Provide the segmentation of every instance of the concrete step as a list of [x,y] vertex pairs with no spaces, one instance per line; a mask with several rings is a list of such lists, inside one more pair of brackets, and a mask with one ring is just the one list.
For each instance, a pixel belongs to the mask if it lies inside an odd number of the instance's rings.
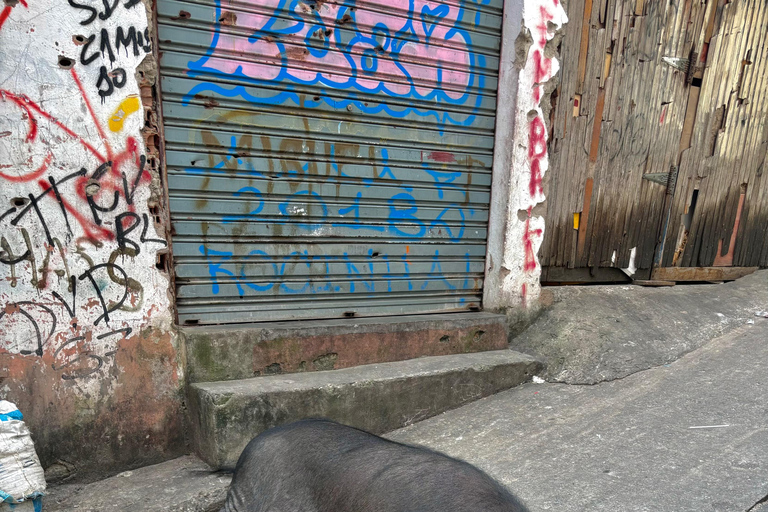
[[507,320],[504,315],[481,312],[456,313],[368,318],[360,318],[262,323],[233,326],[182,326],[187,354],[187,373],[190,382],[205,382],[242,379],[265,375],[312,371],[332,370],[376,363],[406,360],[413,358],[504,349],[508,347]]
[[257,434],[271,427],[309,417],[325,417],[378,434],[402,427],[523,383],[542,370],[541,363],[529,356],[509,350],[500,350],[467,354],[426,357],[404,361],[360,366],[338,370],[258,377],[249,379],[191,384],[189,391],[189,409],[193,447],[203,460],[216,469],[233,467],[246,444]]

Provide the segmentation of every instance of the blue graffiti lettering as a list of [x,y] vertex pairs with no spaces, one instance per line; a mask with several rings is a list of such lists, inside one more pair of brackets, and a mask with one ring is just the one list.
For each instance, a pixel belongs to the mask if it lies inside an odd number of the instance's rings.
[[221,220],[224,224],[245,219],[249,217],[258,215],[262,210],[265,204],[260,191],[254,187],[246,186],[233,193],[233,197],[240,197],[242,194],[247,192],[252,194],[259,199],[259,205],[248,213],[240,215],[226,216]]
[[[215,296],[219,294],[219,288],[218,275],[225,275],[231,277],[235,277],[235,275],[232,271],[222,268],[221,264],[232,259],[232,253],[227,251],[218,251],[208,248],[204,245],[200,245],[199,250],[206,258],[208,262],[208,268],[212,281],[212,292]],[[237,287],[240,294],[242,297],[244,295],[244,291],[240,283],[236,281]],[[216,263],[211,259],[211,256],[222,256]]]
[[[380,254],[369,248],[365,263],[366,271],[345,252],[341,255],[312,255],[305,251],[295,251],[283,256],[271,255],[262,250],[253,250],[237,259],[232,252],[215,250],[201,245],[199,251],[206,256],[211,283],[211,290],[214,295],[221,294],[220,276],[227,276],[227,281],[235,284],[239,297],[245,297],[247,289],[258,295],[292,295],[303,294],[310,295],[342,292],[370,296],[383,292],[394,293],[394,283],[405,283],[408,291],[415,290],[414,278],[419,282],[418,290],[456,290],[458,286],[450,282],[443,270],[443,259],[437,250],[431,258],[430,269],[425,278],[412,277],[409,255]],[[461,287],[469,290],[470,254],[465,253],[466,274]],[[257,279],[247,273],[247,265],[259,265],[261,278]],[[403,284],[398,284],[398,291],[403,291]],[[396,266],[402,271],[394,271]]]
[[[398,193],[388,200],[389,208],[389,216],[388,221],[390,226],[390,230],[402,237],[413,238],[418,238],[424,236],[426,229],[424,225],[415,215],[418,210],[415,199],[410,194],[402,193]],[[417,231],[413,232],[403,231],[399,226],[411,226]],[[398,208],[398,204],[403,204],[408,205],[404,208]]]
[[[240,97],[252,103],[281,104],[288,102],[312,108],[324,103],[337,110],[352,105],[366,114],[384,113],[397,119],[413,114],[423,117],[433,117],[438,123],[468,126],[473,123],[483,96],[472,92],[484,88],[485,79],[480,70],[485,67],[485,57],[474,51],[470,33],[462,27],[470,23],[462,1],[456,6],[441,5],[433,8],[422,1],[410,0],[407,16],[378,14],[376,19],[362,6],[358,9],[354,0],[347,0],[332,13],[330,7],[307,10],[304,3],[297,0],[279,0],[269,17],[263,14],[241,15],[237,26],[254,31],[248,39],[221,29],[221,21],[215,22],[211,44],[202,57],[188,62],[188,75],[203,80],[209,77],[218,81],[204,81],[194,86],[183,98],[186,105],[198,94],[209,91],[231,98]],[[340,99],[324,95],[318,99],[302,101],[295,86],[313,86],[346,94]],[[417,106],[416,100],[435,105],[456,105],[472,107],[469,115]],[[300,36],[306,56],[301,66],[296,66],[289,56],[298,49],[289,42]],[[360,93],[381,95],[387,98],[416,101],[394,103],[377,103],[357,98]],[[255,60],[236,60],[231,57],[237,53],[261,56]],[[222,20],[221,0],[215,0],[215,20]],[[232,85],[219,82],[221,78],[235,78],[242,84]],[[247,86],[268,86],[253,94]],[[432,60],[432,67],[420,63],[426,59]],[[362,28],[370,24],[371,36]],[[276,58],[280,61],[277,67],[272,61]]]

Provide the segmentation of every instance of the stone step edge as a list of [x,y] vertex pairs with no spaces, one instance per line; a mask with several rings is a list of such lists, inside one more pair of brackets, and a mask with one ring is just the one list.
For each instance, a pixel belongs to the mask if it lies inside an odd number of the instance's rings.
[[504,349],[508,347],[507,316],[484,312],[417,315],[398,317],[380,317],[345,319],[330,319],[299,322],[274,322],[259,324],[182,328],[187,362],[187,375],[189,382],[229,381],[269,375],[333,370],[369,364],[408,360],[414,358]]
[[425,357],[411,360],[367,365],[331,371],[261,377],[231,381],[196,383],[190,385],[189,392],[190,427],[193,447],[200,457],[214,468],[232,468],[245,445],[253,436],[271,427],[308,417],[325,417],[378,434],[399,428],[526,382],[543,369],[543,364],[531,356],[508,350],[498,350],[467,354]]

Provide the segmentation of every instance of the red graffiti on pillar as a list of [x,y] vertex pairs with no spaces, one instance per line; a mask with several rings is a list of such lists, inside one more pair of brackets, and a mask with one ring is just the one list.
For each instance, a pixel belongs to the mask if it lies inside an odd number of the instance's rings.
[[539,8],[540,15],[540,19],[538,24],[536,25],[535,29],[538,33],[539,38],[538,42],[541,49],[545,46],[547,42],[548,28],[548,22],[554,19],[554,15],[550,14],[547,8],[543,4]]
[[[539,6],[539,18],[532,28],[534,43],[530,53],[528,68],[532,70],[533,80],[532,97],[537,108],[539,104],[543,93],[543,83],[551,77],[553,68],[552,59],[546,57],[545,49],[549,36],[549,24],[555,17],[555,13],[550,10],[559,8],[559,0],[553,0],[551,5],[542,2]],[[533,200],[543,194],[543,173],[542,169],[543,161],[547,154],[547,131],[543,119],[538,113],[529,123],[528,157],[530,162],[530,175],[528,191]],[[542,235],[544,230],[538,229],[534,230],[530,229],[531,209],[529,207],[523,235],[524,255],[524,271],[528,273],[535,271],[537,267],[534,245],[534,238]],[[523,284],[521,290],[522,298],[524,305],[527,293],[527,285]]]
[[49,152],[41,165],[36,170],[31,173],[20,176],[14,176],[6,174],[7,173],[0,172],[0,178],[4,179],[11,182],[24,182],[33,180],[43,175],[47,170],[54,156]]
[[552,67],[552,63],[551,59],[548,59],[543,56],[541,51],[537,50],[533,53],[534,66],[534,79],[536,84],[540,84],[548,78],[551,72]]
[[546,156],[547,150],[547,146],[546,139],[547,135],[546,128],[543,121],[540,116],[536,116],[531,122],[530,126],[529,137],[528,155],[531,161],[531,175],[529,183],[529,194],[533,197],[542,192],[543,194],[541,166],[540,159]]
[[524,269],[526,272],[530,272],[536,269],[537,264],[536,263],[534,248],[534,237],[542,236],[543,230],[541,229],[530,230],[531,207],[528,210],[528,218],[526,218],[523,238],[525,254],[524,263]]
[[529,136],[529,145],[528,154],[529,158],[540,158],[546,155],[546,139],[547,135],[546,128],[543,121],[540,116],[536,116],[531,122]]
[[542,195],[543,191],[542,181],[543,181],[539,159],[536,159],[531,162],[531,176],[529,184],[529,192],[531,196],[535,196],[537,193]]

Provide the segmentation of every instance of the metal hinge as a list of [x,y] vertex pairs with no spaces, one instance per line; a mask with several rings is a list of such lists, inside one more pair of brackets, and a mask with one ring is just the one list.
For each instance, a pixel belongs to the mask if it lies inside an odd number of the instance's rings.
[[690,63],[690,59],[679,58],[673,57],[663,56],[661,61],[668,65],[683,72],[687,73]]
[[666,64],[685,73],[685,81],[687,85],[691,85],[695,73],[703,68],[696,67],[695,63],[698,62],[698,54],[692,51],[689,58],[682,58],[663,56],[661,60]]
[[678,167],[675,165],[671,165],[670,170],[666,173],[648,173],[643,175],[642,178],[646,180],[666,186],[668,195],[674,196],[678,174]]

